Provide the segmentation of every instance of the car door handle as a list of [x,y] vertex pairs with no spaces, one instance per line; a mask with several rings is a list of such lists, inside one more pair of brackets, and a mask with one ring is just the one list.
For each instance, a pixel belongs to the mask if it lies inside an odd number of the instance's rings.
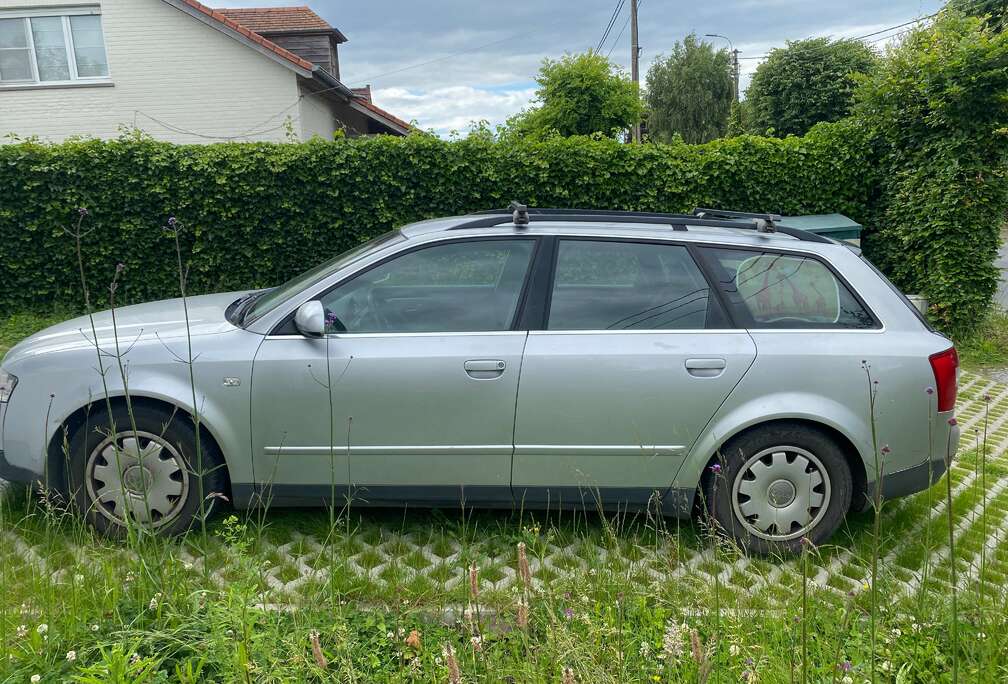
[[497,359],[478,359],[465,361],[464,368],[468,375],[476,379],[490,379],[498,377],[502,375],[506,368],[506,361]]
[[684,365],[688,373],[696,377],[716,377],[720,375],[726,367],[726,360],[722,358],[692,358],[686,360]]

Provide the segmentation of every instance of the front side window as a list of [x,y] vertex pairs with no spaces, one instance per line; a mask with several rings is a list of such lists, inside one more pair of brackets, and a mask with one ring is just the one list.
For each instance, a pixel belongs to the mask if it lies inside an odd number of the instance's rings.
[[549,330],[632,330],[699,329],[720,324],[720,312],[703,275],[684,246],[645,243],[583,240],[561,240],[558,249],[555,280],[551,297],[548,324]]
[[101,24],[101,16],[93,13],[59,14],[55,14],[42,16],[13,17],[0,14],[0,86],[28,83],[59,83],[108,78],[109,73]]
[[823,262],[810,256],[772,252],[715,248],[703,248],[714,270],[719,284],[733,309],[737,321],[747,327],[764,328],[876,328],[875,321],[849,290]]
[[509,330],[515,316],[535,245],[532,239],[503,239],[460,242],[425,247],[392,259],[366,271],[321,297],[331,332],[350,333],[474,332]]

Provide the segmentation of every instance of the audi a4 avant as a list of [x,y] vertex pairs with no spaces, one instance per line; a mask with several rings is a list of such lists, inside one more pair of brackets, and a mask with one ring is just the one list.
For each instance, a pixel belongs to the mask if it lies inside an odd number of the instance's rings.
[[[13,481],[44,480],[70,497],[95,528],[115,534],[128,521],[170,534],[186,530],[207,499],[221,493],[237,507],[318,505],[350,493],[356,505],[633,508],[655,505],[666,515],[686,517],[704,511],[749,551],[793,551],[805,536],[817,544],[835,532],[849,509],[861,510],[876,493],[888,499],[926,489],[942,475],[960,437],[953,416],[959,366],[955,350],[880,273],[851,246],[782,225],[778,216],[699,210],[692,215],[529,209],[504,210],[419,222],[384,235],[270,289],[193,297],[187,301],[196,392],[188,376],[186,319],[181,299],[130,306],[95,317],[98,343],[106,352],[127,344],[128,386],[135,424],[130,420],[122,379],[109,356],[103,382],[86,316],[41,331],[10,350],[0,366],[0,477]],[[868,393],[877,390],[874,445]]]

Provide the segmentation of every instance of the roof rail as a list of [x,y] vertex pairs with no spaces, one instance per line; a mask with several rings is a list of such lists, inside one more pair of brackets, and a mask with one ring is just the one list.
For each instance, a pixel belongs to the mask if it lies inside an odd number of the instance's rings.
[[[453,226],[450,230],[470,229],[510,224],[519,216],[529,222],[584,222],[603,220],[607,222],[668,225],[677,231],[686,231],[688,225],[737,229],[750,229],[765,233],[779,232],[803,241],[828,244],[833,242],[831,239],[803,230],[775,224],[781,217],[774,214],[754,214],[698,209],[692,214],[685,214],[612,210],[540,208],[523,207],[525,212],[520,212],[513,207],[480,211],[469,215],[481,217]],[[527,223],[515,223],[521,228]],[[696,212],[708,212],[703,215]]]

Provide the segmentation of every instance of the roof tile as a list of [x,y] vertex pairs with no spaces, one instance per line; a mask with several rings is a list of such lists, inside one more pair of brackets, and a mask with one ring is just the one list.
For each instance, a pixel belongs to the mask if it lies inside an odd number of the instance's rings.
[[290,31],[304,30],[309,31],[333,31],[333,27],[306,6],[292,7],[232,8],[221,8],[217,10],[230,19],[247,27],[255,32]]

